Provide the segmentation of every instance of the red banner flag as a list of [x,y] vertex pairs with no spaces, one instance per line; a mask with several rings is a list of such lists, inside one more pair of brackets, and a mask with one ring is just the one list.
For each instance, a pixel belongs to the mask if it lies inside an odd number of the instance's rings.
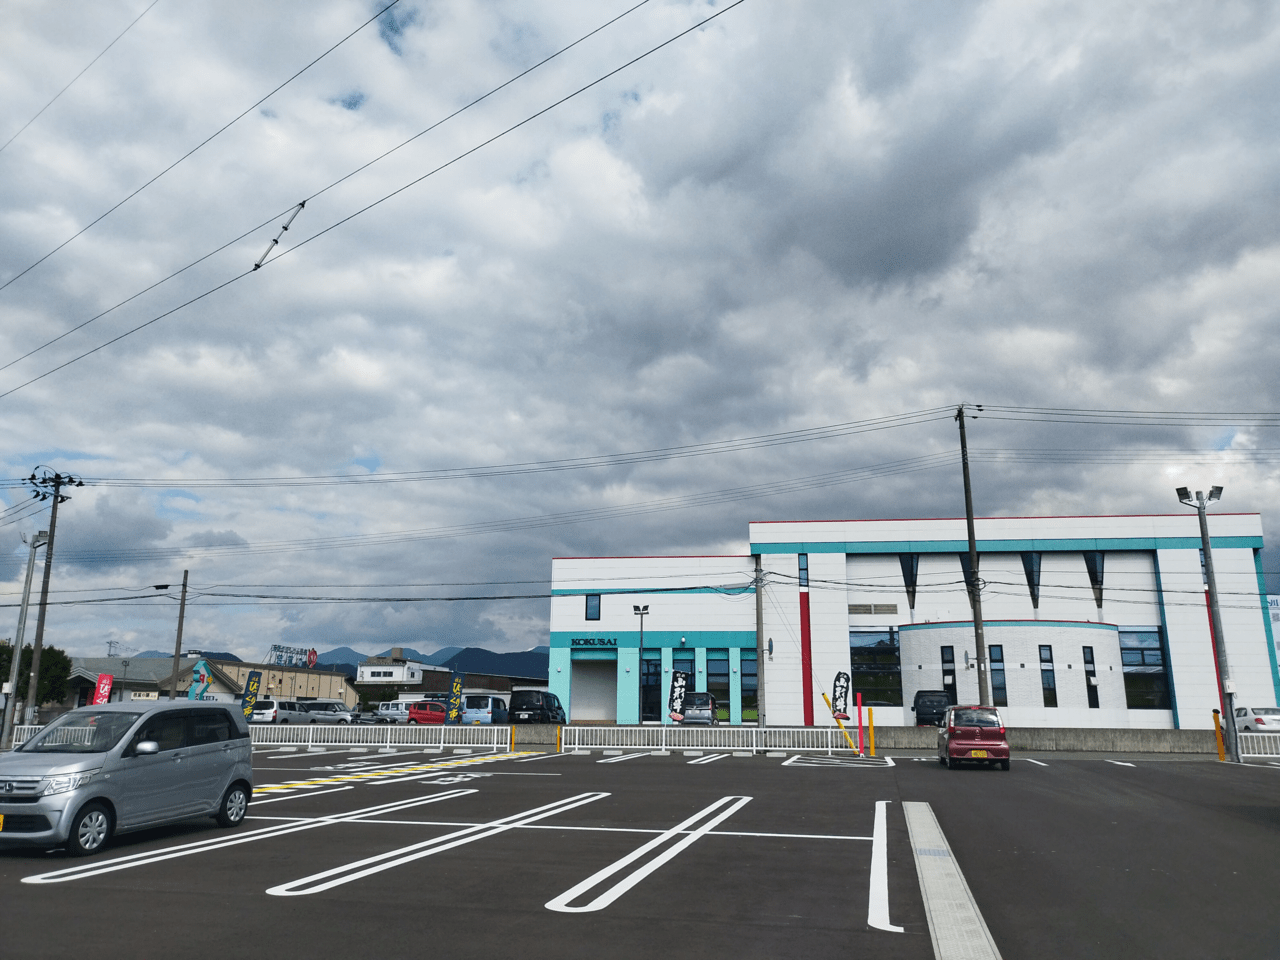
[[90,705],[106,704],[109,700],[110,694],[113,682],[113,675],[108,673],[103,673],[98,676],[96,689]]

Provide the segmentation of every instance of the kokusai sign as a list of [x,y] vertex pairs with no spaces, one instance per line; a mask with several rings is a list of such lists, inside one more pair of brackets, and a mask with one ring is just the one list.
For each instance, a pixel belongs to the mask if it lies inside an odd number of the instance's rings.
[[311,667],[315,665],[317,655],[314,648],[291,647],[280,645],[272,645],[269,649],[267,661],[271,665],[282,666]]
[[571,638],[571,647],[594,647],[617,648],[617,638]]

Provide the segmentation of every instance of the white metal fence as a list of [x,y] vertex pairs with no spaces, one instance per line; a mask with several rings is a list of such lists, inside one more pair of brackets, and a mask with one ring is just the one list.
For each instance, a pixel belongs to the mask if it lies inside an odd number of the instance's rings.
[[[665,749],[698,748],[759,752],[779,750],[796,751],[849,751],[849,742],[837,727],[813,727],[803,728],[727,726],[681,726],[665,725],[626,727],[592,726],[567,726],[562,729],[562,750],[614,748],[621,749]],[[856,747],[858,740],[856,727],[847,731]]]
[[1280,757],[1280,733],[1274,734],[1268,734],[1248,732],[1239,732],[1238,737],[1241,757]]
[[[405,746],[486,748],[495,751],[510,751],[512,731],[507,725],[417,725],[385,724],[373,725],[351,724],[327,725],[318,724],[280,725],[251,724],[249,728],[252,744],[310,746],[365,746],[388,747]],[[20,744],[40,730],[41,726],[18,726],[15,732],[14,745]]]

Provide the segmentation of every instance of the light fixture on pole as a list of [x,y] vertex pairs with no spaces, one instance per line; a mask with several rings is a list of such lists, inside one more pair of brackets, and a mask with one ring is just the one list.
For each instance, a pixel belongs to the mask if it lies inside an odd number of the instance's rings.
[[641,606],[639,605],[633,605],[633,613],[640,617],[640,646],[643,650],[644,640],[644,617],[649,614],[649,609],[648,605]]
[[1201,536],[1205,576],[1209,598],[1211,628],[1218,669],[1217,678],[1220,697],[1225,712],[1228,752],[1233,762],[1241,762],[1238,738],[1234,716],[1235,685],[1230,673],[1221,619],[1206,510],[1208,503],[1219,500],[1223,491],[1223,486],[1212,486],[1208,496],[1197,490],[1193,499],[1188,487],[1175,488],[1180,502],[1197,510]]

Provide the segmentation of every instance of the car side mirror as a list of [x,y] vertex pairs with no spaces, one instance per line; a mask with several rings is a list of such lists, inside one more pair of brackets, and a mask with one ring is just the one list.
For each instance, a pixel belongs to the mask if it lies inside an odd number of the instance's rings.
[[915,708],[914,705],[910,707],[911,712],[915,712]]
[[149,740],[138,742],[134,750],[134,755],[151,755],[158,754],[160,749],[158,742]]

